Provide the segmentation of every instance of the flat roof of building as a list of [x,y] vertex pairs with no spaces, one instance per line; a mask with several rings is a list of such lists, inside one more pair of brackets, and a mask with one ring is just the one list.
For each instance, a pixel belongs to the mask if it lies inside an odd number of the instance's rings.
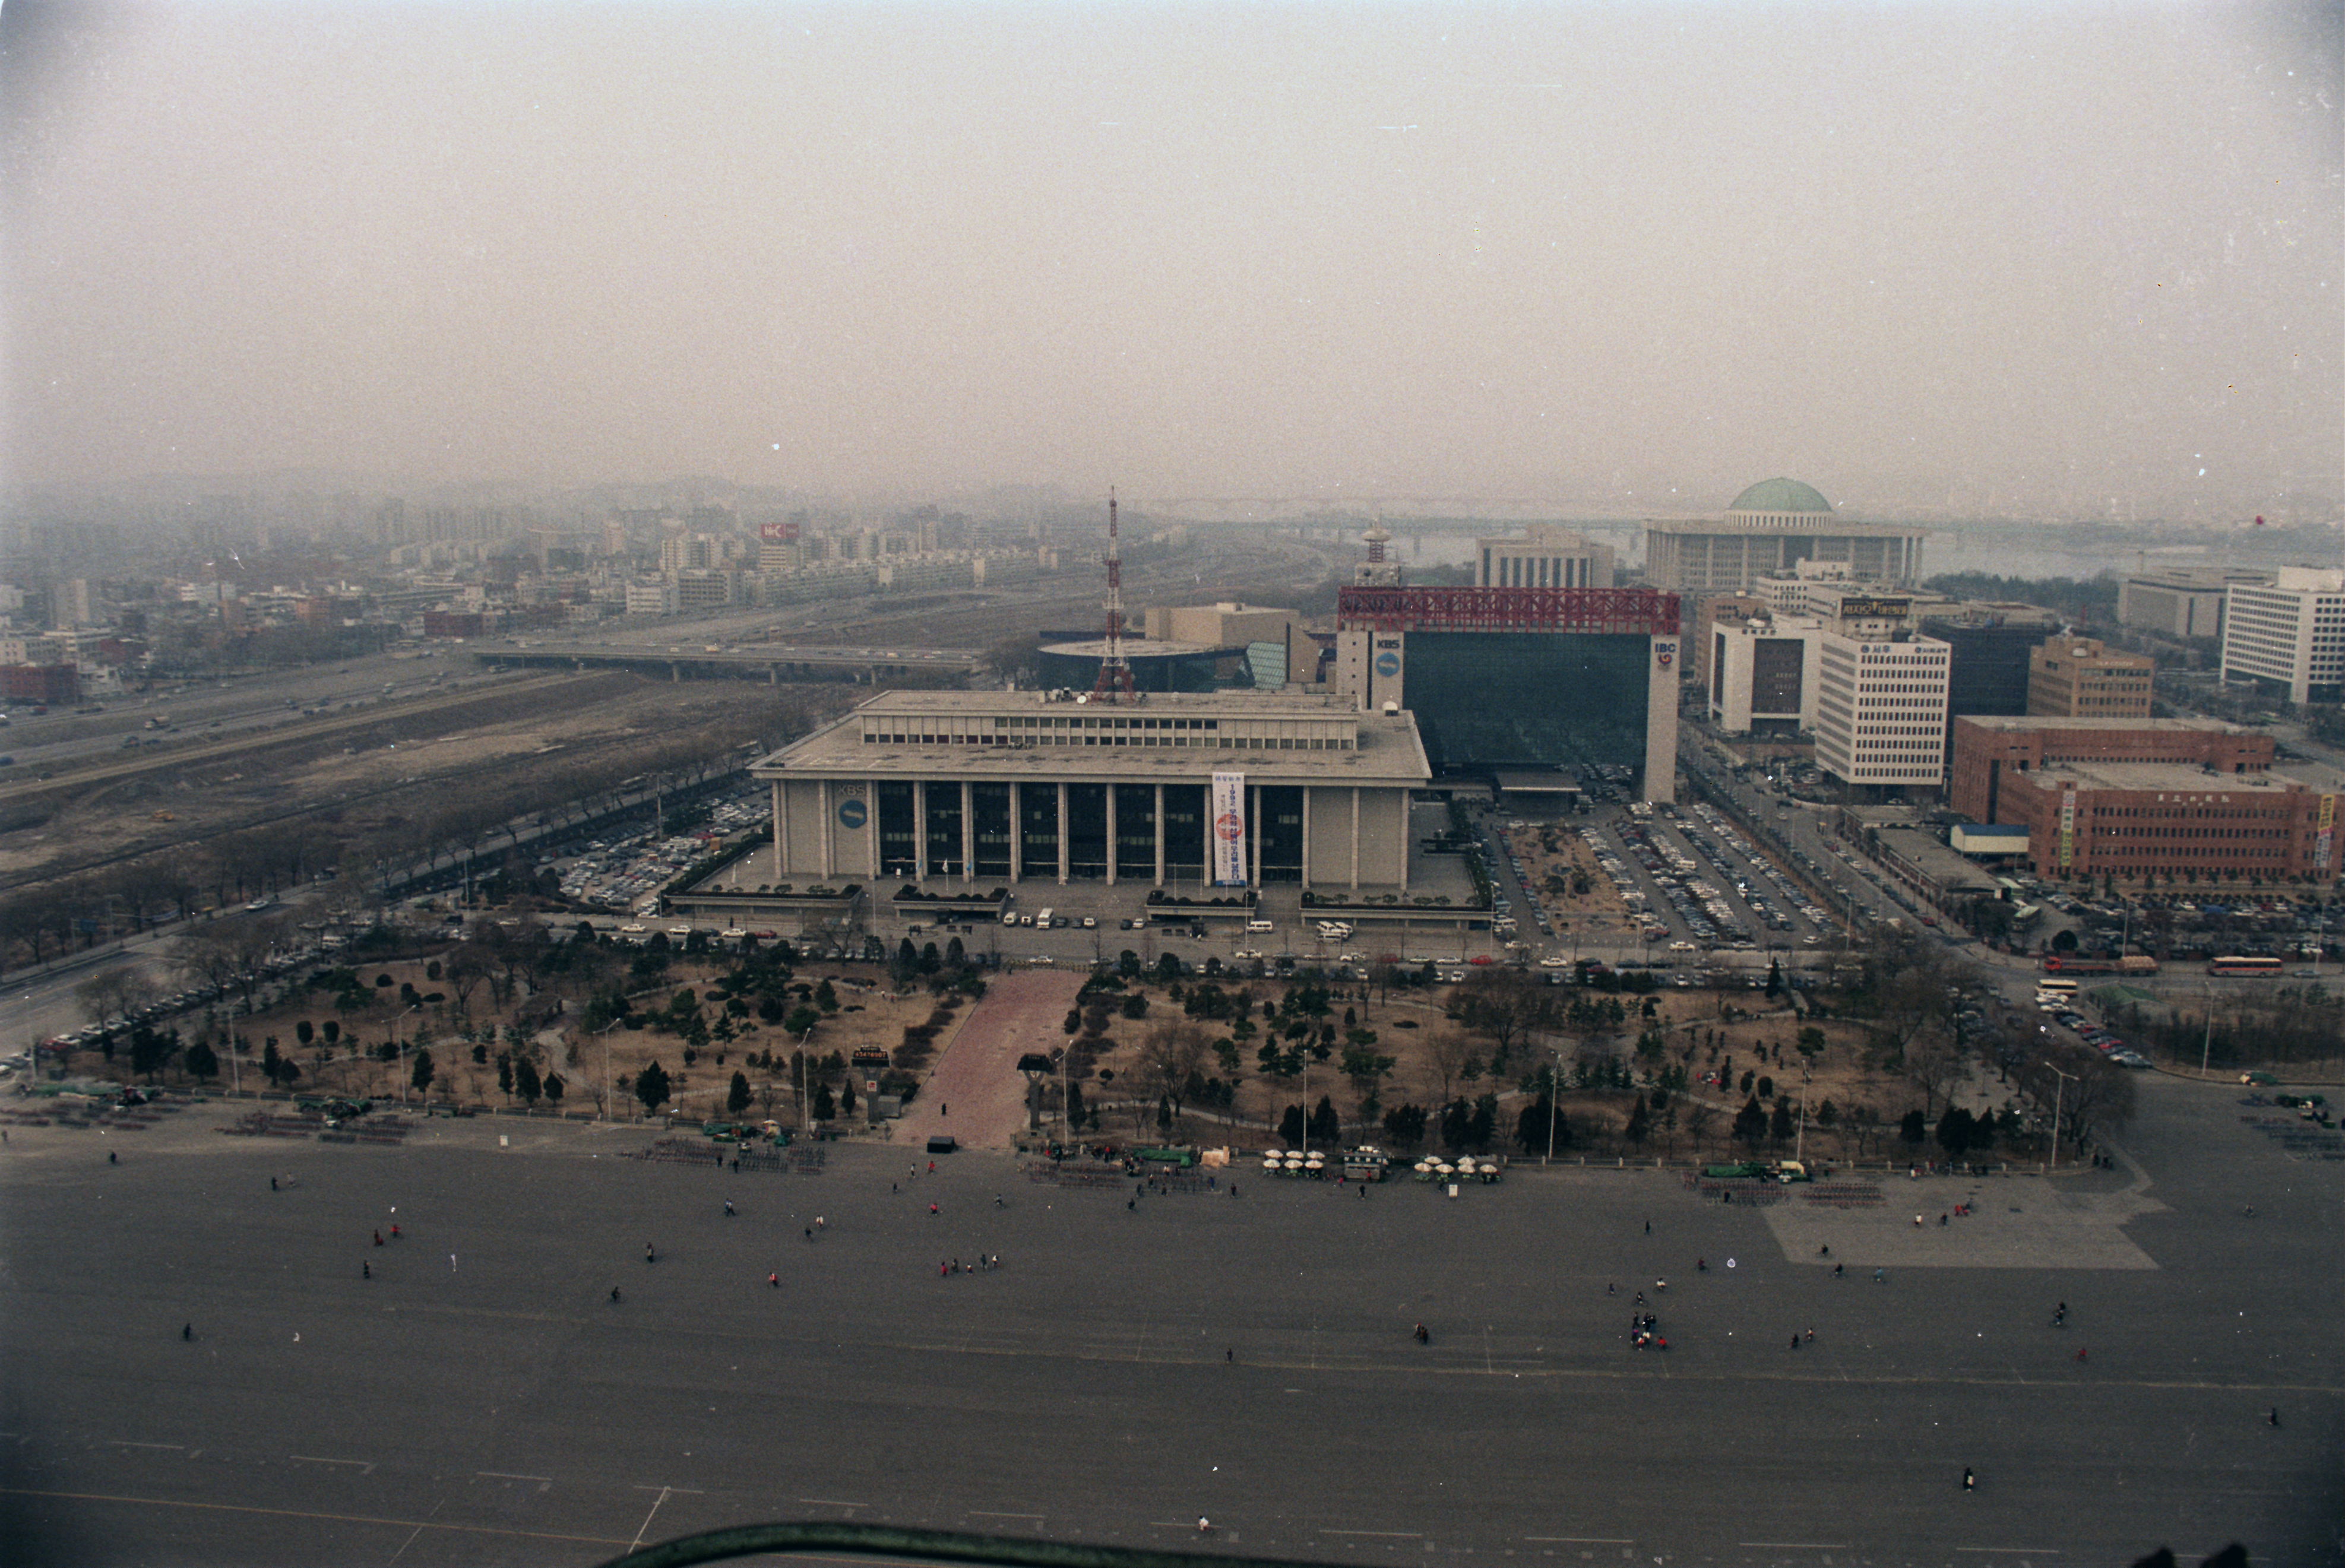
[[1645,520],[1639,525],[1647,531],[1680,535],[1707,534],[1732,535],[1803,533],[1837,537],[1924,537],[1932,531],[1921,526],[1850,521],[1830,512],[1800,514],[1801,521],[1794,525],[1772,524],[1743,518],[1718,518],[1679,520]]
[[[1156,660],[1244,653],[1247,645],[1185,642],[1162,639],[1126,638],[1122,641],[1122,652],[1128,660]],[[1044,644],[1040,652],[1063,656],[1104,659],[1109,650],[1104,638]]]
[[2268,771],[2247,774],[2215,773],[2192,764],[2157,762],[2086,762],[2050,764],[2028,773],[2005,774],[2005,785],[2025,782],[2042,791],[2054,792],[2069,782],[2089,789],[2168,794],[2280,794],[2316,787],[2291,774]]
[[[753,776],[770,781],[797,777],[1204,783],[1213,772],[1240,772],[1257,784],[1414,788],[1427,783],[1432,774],[1413,713],[1364,713],[1341,699],[1288,693],[1152,693],[1114,703],[1079,702],[1036,692],[900,691],[881,693],[827,726],[753,764]],[[959,739],[865,741],[868,720],[953,720]],[[1335,731],[1349,746],[1311,748],[1308,734],[1276,733],[1283,723],[1295,730]],[[1057,724],[1049,742],[1022,726],[1028,722]],[[1054,744],[1060,733],[1085,744]]]
[[2117,733],[2126,732],[2244,733],[2257,733],[2252,728],[2218,720],[2195,717],[2083,717],[1967,715],[1955,715],[1955,721],[2003,733],[2023,733],[2055,730]]

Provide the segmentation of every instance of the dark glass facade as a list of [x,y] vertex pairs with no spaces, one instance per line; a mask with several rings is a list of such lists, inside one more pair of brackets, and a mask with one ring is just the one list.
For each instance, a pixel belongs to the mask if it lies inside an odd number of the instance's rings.
[[1206,874],[1205,833],[1208,785],[1167,784],[1164,787],[1167,878],[1178,881],[1202,881]]
[[1007,879],[1010,875],[1011,824],[1010,815],[1010,786],[1006,784],[976,784],[971,785],[971,805],[975,826],[974,865],[973,875],[978,878]]
[[1641,776],[1645,753],[1650,640],[1640,633],[1413,632],[1407,636],[1405,691],[1436,775],[1518,767],[1554,767],[1571,771],[1606,764],[1629,767]]
[[2054,633],[2044,627],[1971,626],[1925,617],[1921,623],[1921,633],[1948,643],[1948,716],[2021,716],[2026,714],[2030,654]]
[[907,782],[880,782],[874,788],[882,875],[917,875],[919,850],[914,785]]
[[963,855],[962,787],[957,783],[931,782],[921,785],[925,794],[927,838],[925,850],[929,875],[960,875]]
[[1115,786],[1116,832],[1116,875],[1121,879],[1153,880],[1155,873],[1155,787],[1152,784]]
[[1254,792],[1254,809],[1259,814],[1257,849],[1259,858],[1255,880],[1261,884],[1300,883],[1303,872],[1303,790],[1297,786],[1263,786]]

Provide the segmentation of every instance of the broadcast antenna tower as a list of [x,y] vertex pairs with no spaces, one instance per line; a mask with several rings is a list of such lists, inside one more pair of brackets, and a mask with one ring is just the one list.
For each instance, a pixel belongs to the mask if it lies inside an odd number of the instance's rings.
[[1122,649],[1123,610],[1121,593],[1121,565],[1116,499],[1111,490],[1107,552],[1104,558],[1107,578],[1104,626],[1104,652],[1092,695],[1095,700],[1113,701],[1135,693],[1134,680]]

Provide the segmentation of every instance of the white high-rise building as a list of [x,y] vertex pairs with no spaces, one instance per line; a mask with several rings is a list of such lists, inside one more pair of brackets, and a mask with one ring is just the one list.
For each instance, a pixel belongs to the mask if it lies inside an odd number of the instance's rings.
[[1937,787],[1944,784],[1948,717],[1949,644],[1934,638],[1902,633],[1885,638],[1826,631],[1819,638],[1813,729],[1818,766],[1852,784]]
[[2222,660],[2223,679],[2240,677],[2285,691],[2291,703],[2345,700],[2345,569],[2281,568],[2271,584],[2231,583],[2226,591]]

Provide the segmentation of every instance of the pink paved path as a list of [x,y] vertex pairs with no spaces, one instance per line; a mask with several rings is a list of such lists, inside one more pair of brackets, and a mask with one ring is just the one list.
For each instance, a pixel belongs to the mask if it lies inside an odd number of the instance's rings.
[[951,1133],[962,1147],[1007,1150],[1026,1124],[1026,1077],[1015,1070],[1018,1058],[1028,1051],[1046,1052],[1064,1042],[1063,1020],[1085,979],[1084,974],[1037,969],[1009,973],[994,980],[949,1047],[939,1057],[927,1084],[898,1125],[894,1139],[917,1152],[932,1134]]

